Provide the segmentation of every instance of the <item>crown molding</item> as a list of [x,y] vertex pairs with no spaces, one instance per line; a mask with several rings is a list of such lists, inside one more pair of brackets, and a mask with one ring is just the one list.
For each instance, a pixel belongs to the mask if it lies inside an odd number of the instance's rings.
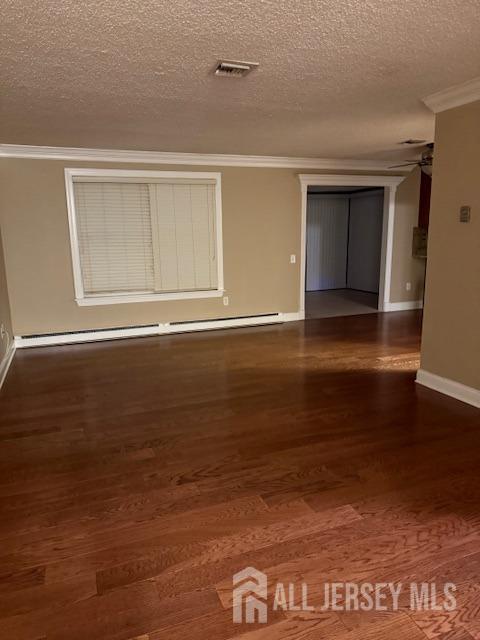
[[444,90],[432,94],[422,99],[424,104],[435,113],[438,113],[446,110],[464,105],[475,101],[480,100],[480,77],[467,82],[453,86]]
[[6,144],[0,144],[0,157],[36,159],[134,163],[183,165],[226,166],[273,168],[289,168],[327,170],[378,171],[391,171],[390,164],[398,160],[362,160],[264,156],[242,155],[185,153],[146,151],[97,149],[66,147],[34,146]]

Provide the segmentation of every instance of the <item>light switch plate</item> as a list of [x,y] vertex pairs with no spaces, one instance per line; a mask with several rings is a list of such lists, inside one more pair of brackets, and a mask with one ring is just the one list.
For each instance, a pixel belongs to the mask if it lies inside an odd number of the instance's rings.
[[471,207],[469,206],[462,206],[460,209],[460,222],[465,223],[466,223],[470,222],[471,214]]

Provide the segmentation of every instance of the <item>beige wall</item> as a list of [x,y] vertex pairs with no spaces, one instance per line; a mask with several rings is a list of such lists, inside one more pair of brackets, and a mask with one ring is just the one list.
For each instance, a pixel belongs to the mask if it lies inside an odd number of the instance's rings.
[[[63,167],[96,167],[98,163],[16,159],[2,159],[0,165],[2,179],[0,212],[3,229],[13,326],[16,335],[79,330],[83,329],[256,314],[272,312],[296,312],[299,306],[299,262],[290,265],[290,254],[300,255],[301,196],[297,170],[283,169],[135,165],[101,163],[102,167],[120,168],[203,171],[221,170],[222,176],[225,287],[231,306],[223,306],[221,298],[215,299],[155,302],[88,307],[77,307],[74,298]],[[395,227],[392,301],[418,300],[418,270],[411,258],[411,228],[416,222],[418,207],[418,178],[410,174],[397,192],[401,211]],[[405,292],[405,280],[415,283],[412,292]]]
[[[396,201],[396,213],[394,231],[393,261],[391,287],[391,302],[403,302],[423,299],[425,272],[425,260],[412,257],[412,240],[413,228],[418,226],[418,210],[421,172],[418,167],[398,186]],[[411,285],[411,290],[407,292],[406,285],[409,281]]]
[[13,336],[9,300],[6,277],[1,229],[0,231],[0,325],[2,325],[7,332],[2,339],[0,337],[0,362],[1,362],[8,348]]
[[[430,372],[480,390],[480,174],[479,169],[480,147],[480,101],[465,106],[443,112],[437,116],[435,157],[429,239],[425,312],[422,345],[422,368]],[[469,224],[459,223],[459,210],[462,205],[471,205],[472,216]]]

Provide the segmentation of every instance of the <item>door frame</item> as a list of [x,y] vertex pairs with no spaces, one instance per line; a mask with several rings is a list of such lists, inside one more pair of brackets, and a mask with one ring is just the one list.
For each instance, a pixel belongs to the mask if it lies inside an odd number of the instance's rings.
[[378,311],[390,311],[390,298],[393,251],[393,238],[395,218],[396,198],[397,187],[407,176],[357,175],[333,174],[299,174],[301,189],[301,241],[300,264],[300,290],[299,315],[303,318],[305,314],[306,253],[307,213],[307,194],[309,186],[343,186],[362,187],[366,186],[384,188],[384,197],[381,256],[378,307]]

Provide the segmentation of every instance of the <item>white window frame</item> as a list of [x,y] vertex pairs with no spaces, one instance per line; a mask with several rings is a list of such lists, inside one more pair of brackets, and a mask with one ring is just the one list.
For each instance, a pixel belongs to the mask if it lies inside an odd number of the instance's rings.
[[[75,296],[78,306],[108,305],[125,303],[222,297],[224,293],[222,218],[221,173],[217,172],[152,171],[105,169],[65,168],[65,177],[66,193],[69,227]],[[133,292],[106,294],[93,294],[85,295],[81,267],[74,193],[74,179],[80,177],[94,177],[100,179],[104,178],[111,182],[122,182],[140,180],[145,181],[159,179],[187,179],[192,181],[210,179],[215,180],[216,251],[217,267],[217,288],[212,290],[185,291],[162,293],[137,293]]]

